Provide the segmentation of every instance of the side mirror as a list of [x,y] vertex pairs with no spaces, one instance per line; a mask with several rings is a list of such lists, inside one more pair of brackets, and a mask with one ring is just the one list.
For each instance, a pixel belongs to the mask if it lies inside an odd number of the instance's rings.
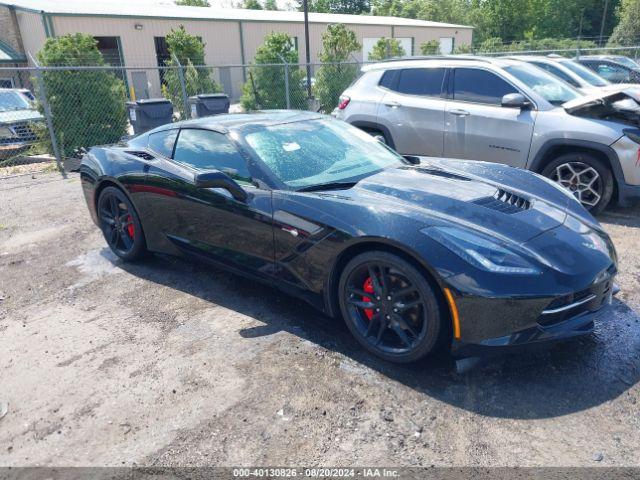
[[518,108],[522,110],[529,109],[532,105],[530,101],[520,93],[511,93],[503,96],[501,103],[502,107],[511,108]]
[[248,196],[245,190],[235,181],[223,172],[216,170],[210,170],[195,174],[194,183],[197,188],[221,188],[227,190],[232,196],[236,200],[244,202]]
[[404,159],[413,165],[419,165],[421,162],[419,157],[418,156],[408,155],[403,155]]

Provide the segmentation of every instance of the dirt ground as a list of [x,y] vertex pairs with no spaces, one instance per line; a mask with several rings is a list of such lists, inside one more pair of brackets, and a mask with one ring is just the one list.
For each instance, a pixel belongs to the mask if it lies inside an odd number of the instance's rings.
[[7,414],[0,420],[0,466],[120,466],[274,465],[497,466],[636,466],[640,464],[640,208],[611,210],[600,218],[619,249],[621,292],[610,314],[602,316],[593,335],[519,355],[459,361],[443,358],[400,367],[374,359],[359,348],[341,322],[330,320],[299,301],[228,273],[173,258],[156,256],[137,266],[122,264],[108,251],[98,229],[91,223],[75,173],[64,179],[55,172],[0,179],[0,406],[8,404]]

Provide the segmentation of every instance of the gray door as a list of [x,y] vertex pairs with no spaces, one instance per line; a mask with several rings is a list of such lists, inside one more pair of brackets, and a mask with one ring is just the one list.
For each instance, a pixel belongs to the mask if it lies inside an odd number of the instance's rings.
[[384,96],[378,111],[378,119],[384,119],[385,123],[391,134],[395,148],[399,153],[409,155],[442,156],[443,150],[444,111],[446,100],[442,96],[442,91],[445,74],[445,68],[412,68],[397,71],[393,80],[386,86],[387,92]]
[[135,97],[138,101],[138,99],[149,99],[148,80],[146,71],[134,71],[131,73],[132,79],[132,84],[134,91]]
[[235,99],[236,97],[234,90],[233,92],[233,87],[231,77],[231,69],[228,67],[223,67],[219,69],[220,80],[223,90],[230,98]]
[[536,114],[535,110],[524,110],[502,107],[501,100],[504,95],[511,93],[519,93],[515,87],[494,73],[487,70],[471,68],[459,68],[454,71],[453,86],[453,98],[447,101],[445,109],[444,157],[478,160],[501,163],[522,168],[526,166]]

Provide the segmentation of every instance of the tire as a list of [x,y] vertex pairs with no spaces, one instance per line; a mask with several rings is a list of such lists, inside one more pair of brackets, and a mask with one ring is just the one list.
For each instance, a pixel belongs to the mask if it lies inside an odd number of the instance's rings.
[[102,190],[99,196],[97,204],[97,211],[101,229],[105,239],[111,250],[119,257],[128,262],[139,260],[147,254],[146,242],[138,215],[128,197],[118,188],[109,186]]
[[[571,191],[587,210],[594,214],[601,213],[611,200],[614,188],[613,176],[610,168],[599,159],[588,153],[575,152],[562,155],[552,161],[543,169],[542,174]],[[586,185],[592,181],[596,182],[588,187]]]
[[[359,254],[349,262],[342,271],[338,288],[339,303],[342,315],[349,329],[356,339],[366,350],[383,359],[397,363],[407,363],[416,361],[437,350],[446,337],[446,316],[442,313],[433,288],[421,272],[403,258],[390,253],[379,251],[373,251]],[[377,285],[372,279],[377,279]]]

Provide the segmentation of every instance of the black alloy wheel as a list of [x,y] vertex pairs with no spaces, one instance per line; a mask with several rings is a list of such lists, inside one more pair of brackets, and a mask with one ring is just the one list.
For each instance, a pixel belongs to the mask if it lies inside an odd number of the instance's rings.
[[358,341],[368,350],[384,359],[396,362],[411,362],[423,357],[432,351],[440,343],[442,335],[445,331],[439,305],[432,287],[421,272],[408,262],[398,256],[385,252],[367,252],[356,257],[345,267],[340,280],[339,290],[341,311],[349,328]]
[[132,261],[141,257],[146,251],[146,244],[138,216],[130,201],[122,191],[114,187],[106,187],[100,194],[97,206],[99,220],[104,237],[112,251],[122,259]]

